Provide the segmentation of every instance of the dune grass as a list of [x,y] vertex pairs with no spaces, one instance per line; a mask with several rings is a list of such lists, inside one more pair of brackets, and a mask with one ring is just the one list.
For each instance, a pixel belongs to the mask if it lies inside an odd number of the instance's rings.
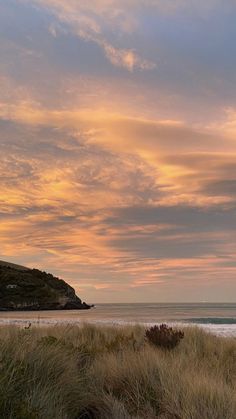
[[86,419],[90,418],[117,419],[159,418],[164,419],[236,419],[236,340],[216,337],[196,328],[185,329],[185,336],[180,345],[171,351],[167,351],[150,346],[145,340],[145,330],[140,326],[114,327],[84,325],[80,326],[58,326],[47,328],[34,328],[26,330],[15,327],[1,327],[0,332],[0,417],[6,419]]

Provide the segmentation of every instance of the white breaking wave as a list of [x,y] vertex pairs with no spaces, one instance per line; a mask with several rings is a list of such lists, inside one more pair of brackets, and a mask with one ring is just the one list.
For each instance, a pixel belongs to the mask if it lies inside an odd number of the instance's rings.
[[135,325],[139,324],[145,327],[150,327],[157,324],[166,323],[173,327],[179,328],[192,327],[197,327],[201,328],[210,333],[214,334],[218,336],[231,337],[236,337],[236,324],[208,324],[181,322],[171,322],[167,321],[155,322],[138,322],[123,320],[106,319],[90,320],[70,319],[70,320],[61,318],[53,319],[16,319],[2,318],[0,321],[0,326],[7,326],[13,325],[21,327],[25,327],[30,323],[34,326],[44,327],[48,326],[71,325],[81,325],[85,323],[97,325],[111,325],[116,326]]

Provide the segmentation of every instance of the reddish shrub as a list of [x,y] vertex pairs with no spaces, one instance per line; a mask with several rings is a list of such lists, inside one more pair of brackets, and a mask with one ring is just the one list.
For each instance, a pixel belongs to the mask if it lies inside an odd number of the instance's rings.
[[169,350],[174,348],[179,344],[181,339],[183,339],[185,333],[179,330],[176,330],[171,327],[170,327],[165,324],[161,324],[160,326],[156,325],[147,330],[146,331],[145,335],[149,343],[150,343],[158,347]]

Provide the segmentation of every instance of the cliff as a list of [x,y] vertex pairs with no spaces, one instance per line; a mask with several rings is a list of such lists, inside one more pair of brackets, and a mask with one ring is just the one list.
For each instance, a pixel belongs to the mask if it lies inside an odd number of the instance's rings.
[[53,276],[53,275],[36,269],[32,269],[0,261],[0,311],[17,310],[48,310],[83,309],[88,309],[91,307],[85,303],[75,294],[75,290],[63,280]]

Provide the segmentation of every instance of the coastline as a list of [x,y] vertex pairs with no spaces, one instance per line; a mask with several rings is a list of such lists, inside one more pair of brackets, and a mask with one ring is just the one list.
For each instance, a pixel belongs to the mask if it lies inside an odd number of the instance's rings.
[[30,321],[32,325],[48,326],[63,325],[79,325],[86,323],[97,325],[108,325],[121,326],[138,324],[147,327],[157,324],[165,323],[177,327],[195,326],[220,336],[231,336],[236,337],[236,304],[232,303],[228,304],[202,304],[192,304],[156,303],[148,304],[144,303],[138,304],[98,304],[93,308],[89,310],[72,310],[40,311],[9,311],[0,312],[0,325],[13,325],[26,326]]
[[146,328],[151,327],[155,325],[166,324],[174,328],[182,328],[184,329],[194,327],[209,333],[216,336],[230,338],[236,338],[236,324],[231,325],[227,324],[207,324],[201,323],[172,321],[172,322],[163,320],[158,322],[144,322],[146,323],[138,322],[108,320],[95,320],[85,321],[80,319],[71,321],[60,319],[61,320],[55,319],[38,319],[31,317],[25,319],[10,319],[8,318],[4,319],[0,318],[0,327],[10,326],[14,326],[25,327],[30,323],[33,327],[41,327],[80,326],[80,327],[86,324],[93,326],[103,326],[122,327],[129,326],[133,327],[138,326]]

